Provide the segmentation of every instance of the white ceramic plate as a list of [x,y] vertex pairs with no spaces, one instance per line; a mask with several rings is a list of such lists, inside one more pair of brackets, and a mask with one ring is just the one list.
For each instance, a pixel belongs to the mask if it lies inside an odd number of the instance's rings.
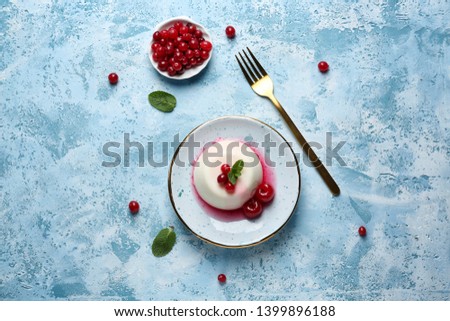
[[[169,76],[168,72],[161,72],[157,67],[159,64],[152,59],[152,55],[151,46],[153,42],[153,38],[149,44],[148,51],[148,56],[152,65],[156,71],[165,77],[176,80],[181,80],[188,79],[196,75],[202,71],[207,65],[211,59],[213,53],[214,47],[214,43],[213,48],[210,52],[210,56],[202,65],[186,70],[183,74],[174,76]],[[197,26],[197,28],[203,32],[203,38],[209,42],[213,43],[210,34],[205,27],[189,18],[189,17],[183,16],[171,18],[162,22],[155,27],[152,33],[152,37],[154,32],[169,28],[177,21],[184,22],[182,24],[191,23]]]
[[[204,241],[223,247],[236,248],[252,246],[264,242],[273,236],[286,224],[293,213],[299,198],[301,181],[298,162],[291,148],[284,138],[274,129],[261,121],[247,117],[239,116],[227,116],[206,122],[193,130],[179,146],[172,160],[169,172],[169,193],[172,204],[178,216],[191,232]],[[254,220],[247,220],[238,210],[229,217],[221,215],[216,215],[217,211],[211,211],[211,208],[199,199],[192,184],[192,172],[196,157],[200,154],[205,144],[212,142],[219,138],[238,139],[248,142],[252,142],[253,146],[264,158],[274,178],[275,198],[264,210],[261,216]],[[266,136],[275,144],[272,148],[265,148],[261,146]]]

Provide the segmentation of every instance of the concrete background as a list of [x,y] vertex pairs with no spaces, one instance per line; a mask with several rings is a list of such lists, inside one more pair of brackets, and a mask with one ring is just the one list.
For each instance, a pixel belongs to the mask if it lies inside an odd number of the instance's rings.
[[[450,7],[448,1],[185,1],[0,1],[0,300],[323,300],[450,300],[449,163],[450,121],[449,110],[450,40]],[[345,140],[339,153],[347,165],[343,166],[334,160],[329,169],[341,187],[342,195],[333,199],[315,171],[302,163],[302,195],[294,218],[276,237],[257,247],[240,250],[220,249],[196,239],[178,220],[170,204],[167,189],[168,166],[153,168],[147,163],[139,168],[137,150],[131,150],[130,167],[103,168],[102,162],[110,159],[103,154],[102,145],[113,140],[123,144],[125,132],[141,143],[171,142],[176,134],[182,138],[199,123],[224,115],[248,115],[269,123],[293,142],[293,137],[271,103],[251,92],[234,59],[234,53],[249,45],[274,80],[276,95],[308,140],[326,145],[326,132],[332,133],[333,147]],[[154,25],[178,14],[189,16],[209,29],[214,41],[214,58],[200,76],[182,83],[166,80],[153,70],[146,54]],[[151,242],[160,229],[174,224],[179,239],[171,254],[158,260],[151,253]],[[155,90],[164,90],[176,95],[179,104],[171,114],[160,113],[147,103],[147,94]],[[136,198],[141,204],[141,213],[133,218],[126,209],[129,201]],[[230,23],[238,30],[235,40],[226,39],[224,29]],[[120,75],[118,86],[110,87],[106,76],[113,71]],[[318,73],[317,63],[324,59],[331,65],[328,74]],[[157,147],[155,157],[168,163],[174,152],[172,147],[165,156]],[[361,224],[367,226],[368,236],[362,239],[356,231]],[[216,282],[218,273],[225,273],[229,279],[224,286]],[[324,148],[317,152],[323,160],[327,158]],[[294,149],[301,154],[301,148],[294,142]]]

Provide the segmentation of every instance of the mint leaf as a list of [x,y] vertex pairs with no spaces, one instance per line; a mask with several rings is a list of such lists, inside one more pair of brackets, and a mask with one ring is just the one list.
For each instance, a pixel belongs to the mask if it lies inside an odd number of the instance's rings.
[[172,112],[174,109],[176,105],[176,98],[172,94],[162,91],[154,91],[148,95],[148,99],[150,104],[155,108],[163,112]]
[[231,184],[235,185],[237,180],[237,178],[241,176],[241,173],[244,167],[244,163],[243,160],[239,160],[235,162],[235,163],[228,174],[228,179]]
[[168,227],[170,228],[165,228],[161,230],[155,238],[152,245],[152,252],[155,257],[162,257],[168,254],[172,249],[176,241],[176,235],[173,227]]

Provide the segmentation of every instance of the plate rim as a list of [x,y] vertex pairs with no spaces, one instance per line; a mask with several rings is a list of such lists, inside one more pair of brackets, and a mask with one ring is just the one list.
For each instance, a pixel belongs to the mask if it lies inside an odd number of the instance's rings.
[[[252,117],[239,115],[230,115],[228,116],[223,116],[208,120],[193,128],[184,138],[176,149],[171,161],[168,174],[168,184],[169,196],[172,207],[179,219],[190,232],[198,238],[205,242],[219,247],[235,249],[252,247],[258,245],[267,241],[273,237],[285,227],[292,217],[297,207],[301,193],[301,175],[299,162],[292,147],[280,132],[270,125],[258,119]],[[183,219],[176,207],[173,196],[171,183],[172,181],[172,169],[177,156],[181,147],[196,130],[213,122],[223,120],[223,119],[234,118],[245,119],[255,121],[269,128],[279,135],[287,144],[294,157],[296,165],[297,173],[299,180],[297,198],[293,208],[290,214],[281,226],[273,232],[260,240],[252,243],[241,245],[228,245],[219,243],[208,239],[194,232]]]

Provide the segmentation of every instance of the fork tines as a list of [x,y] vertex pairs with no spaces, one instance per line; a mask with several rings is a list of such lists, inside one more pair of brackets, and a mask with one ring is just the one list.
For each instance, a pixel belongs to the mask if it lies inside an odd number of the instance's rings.
[[[245,50],[242,51],[245,57],[245,59],[240,52],[239,54],[240,60],[236,54],[235,56],[242,71],[250,86],[252,85],[260,79],[267,75],[267,73],[256,58],[248,47],[247,48],[248,52],[252,58],[251,60],[245,51]],[[253,58],[253,63],[252,61]],[[242,64],[241,62],[242,59]]]

